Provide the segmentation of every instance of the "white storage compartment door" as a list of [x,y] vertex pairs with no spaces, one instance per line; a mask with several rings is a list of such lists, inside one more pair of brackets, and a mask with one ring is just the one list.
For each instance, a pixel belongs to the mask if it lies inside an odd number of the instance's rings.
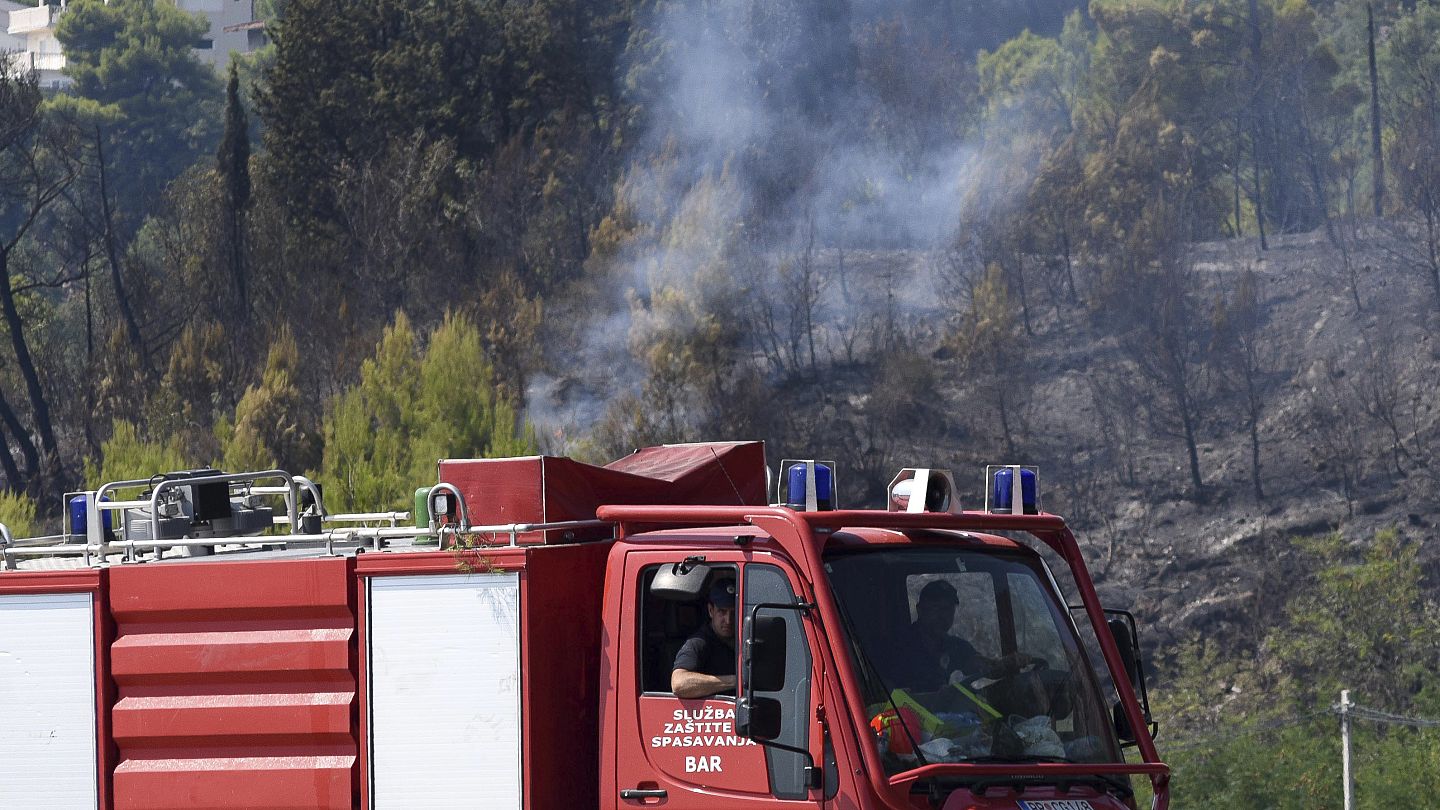
[[46,808],[50,810],[94,810],[98,804],[94,614],[91,593],[0,595],[0,769],[0,808]]
[[522,799],[519,577],[513,573],[377,577],[369,580],[368,658],[371,807],[375,810],[440,810],[448,808],[520,808]]

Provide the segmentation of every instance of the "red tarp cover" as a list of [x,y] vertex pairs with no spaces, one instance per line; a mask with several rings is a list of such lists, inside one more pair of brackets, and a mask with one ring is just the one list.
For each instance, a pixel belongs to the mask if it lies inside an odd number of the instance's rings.
[[[767,502],[764,450],[761,441],[667,445],[645,448],[601,468],[564,457],[545,456],[476,460],[441,460],[438,478],[457,487],[466,501],[472,526],[591,520],[600,504],[763,505]],[[535,532],[519,535],[519,541],[530,543],[599,538],[610,535],[607,529]],[[509,541],[508,535],[494,539]]]

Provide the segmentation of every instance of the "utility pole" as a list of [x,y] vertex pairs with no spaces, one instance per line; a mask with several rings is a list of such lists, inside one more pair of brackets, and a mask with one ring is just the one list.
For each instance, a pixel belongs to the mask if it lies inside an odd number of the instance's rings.
[[1344,786],[1344,810],[1354,810],[1354,789],[1351,762],[1351,726],[1349,712],[1351,706],[1348,689],[1342,690],[1339,708],[1341,720],[1343,776]]

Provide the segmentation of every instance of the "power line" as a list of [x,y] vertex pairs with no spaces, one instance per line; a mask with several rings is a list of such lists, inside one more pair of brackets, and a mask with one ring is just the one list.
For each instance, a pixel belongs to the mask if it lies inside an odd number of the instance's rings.
[[1440,727],[1440,721],[1428,718],[1411,717],[1355,704],[1350,701],[1349,690],[1342,690],[1339,704],[1331,707],[1332,711],[1337,709],[1341,720],[1343,767],[1344,805],[1346,810],[1351,810],[1354,804],[1354,793],[1355,783],[1351,765],[1352,760],[1351,747],[1351,720],[1364,720],[1372,722],[1421,728]]
[[1345,810],[1353,809],[1355,780],[1352,768],[1352,742],[1351,729],[1353,721],[1360,721],[1417,728],[1440,728],[1440,719],[1404,715],[1351,702],[1349,690],[1342,690],[1340,701],[1335,704],[1300,714],[1278,717],[1233,729],[1227,732],[1186,740],[1165,747],[1165,753],[1175,753],[1198,749],[1212,749],[1232,743],[1239,739],[1308,723],[1322,715],[1335,715],[1340,717],[1342,757],[1342,773]]
[[1331,709],[1324,708],[1301,714],[1275,718],[1260,722],[1252,723],[1230,731],[1202,737],[1183,739],[1177,744],[1166,745],[1162,748],[1166,753],[1213,747],[1239,739],[1303,724],[1318,716],[1331,713]]
[[1419,728],[1429,728],[1440,727],[1440,720],[1417,717],[1410,717],[1362,706],[1352,703],[1349,707],[1349,712],[1353,717],[1374,722],[1409,726]]
[[[1164,753],[1179,752],[1215,747],[1240,739],[1304,724],[1322,715],[1342,715],[1339,703],[1299,714],[1285,716],[1248,724],[1231,730],[1204,736],[1181,738],[1177,742],[1163,746]],[[1416,728],[1440,728],[1440,720],[1402,715],[1351,703],[1347,710],[1353,719],[1386,724],[1403,725]]]

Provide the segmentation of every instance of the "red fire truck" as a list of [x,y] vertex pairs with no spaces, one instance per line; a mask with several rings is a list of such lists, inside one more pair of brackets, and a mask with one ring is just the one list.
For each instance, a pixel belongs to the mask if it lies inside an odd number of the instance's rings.
[[[1101,607],[1075,539],[1061,518],[1040,511],[1036,469],[994,467],[973,510],[962,510],[953,475],[938,469],[905,469],[885,492],[886,510],[839,509],[836,465],[808,460],[782,462],[774,488],[760,443],[709,443],[648,448],[601,468],[557,456],[439,462],[437,483],[416,493],[416,513],[329,514],[319,486],[278,470],[233,474],[201,469],[67,494],[64,532],[45,538],[0,538],[0,808],[139,810],[166,808],[753,808],[1018,808],[1022,810],[1114,810],[1137,807],[1131,777],[1148,777],[1155,809],[1168,806],[1168,770],[1156,754],[1132,618]],[[706,623],[734,649],[735,687],[707,697],[682,700],[670,690],[677,651]],[[1065,600],[1045,557],[1068,568]],[[733,624],[723,603],[708,604],[717,587],[734,601]]]

